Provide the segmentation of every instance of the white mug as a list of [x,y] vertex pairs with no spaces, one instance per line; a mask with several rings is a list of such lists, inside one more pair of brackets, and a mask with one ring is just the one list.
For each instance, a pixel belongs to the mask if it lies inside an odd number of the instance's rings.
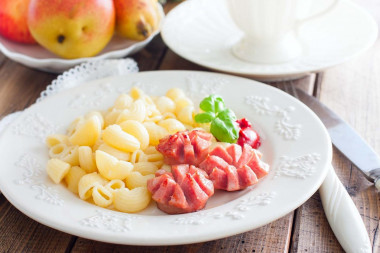
[[298,18],[300,4],[305,4],[302,2],[307,0],[226,0],[231,17],[239,29],[244,33],[244,37],[236,44],[232,48],[233,53],[239,58],[250,62],[265,63],[279,63],[293,60],[302,54],[302,47],[300,42],[297,37],[296,31],[300,25],[308,21],[322,16],[331,11],[337,5],[340,0],[333,0],[332,4],[324,10],[311,16],[301,19]]

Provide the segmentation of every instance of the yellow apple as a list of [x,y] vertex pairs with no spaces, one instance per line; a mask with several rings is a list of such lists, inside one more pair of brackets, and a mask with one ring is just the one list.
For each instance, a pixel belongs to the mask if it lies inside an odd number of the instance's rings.
[[143,40],[150,36],[158,27],[159,21],[159,15],[157,7],[157,0],[114,0],[115,7],[116,13],[116,31],[122,36],[129,39],[136,40]]
[[38,43],[50,51],[64,58],[72,59],[70,58],[90,57],[96,55],[105,47],[112,37],[115,25],[115,9],[112,0],[31,0],[29,5],[28,18],[28,26],[32,35]]

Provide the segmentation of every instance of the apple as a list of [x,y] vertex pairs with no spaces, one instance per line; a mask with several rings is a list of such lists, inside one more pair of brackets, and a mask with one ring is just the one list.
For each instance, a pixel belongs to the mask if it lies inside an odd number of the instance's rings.
[[159,21],[159,15],[157,7],[157,0],[114,0],[115,7],[116,13],[116,31],[122,36],[129,39],[136,40],[143,40],[150,36],[158,27]]
[[10,40],[23,43],[36,43],[29,31],[27,24],[27,16],[29,1],[31,0],[0,0],[0,35]]
[[27,22],[32,35],[38,43],[50,51],[61,57],[69,59],[84,57],[90,57],[96,55],[105,47],[112,37],[115,25],[115,9],[112,0],[31,0],[29,6],[28,17]]

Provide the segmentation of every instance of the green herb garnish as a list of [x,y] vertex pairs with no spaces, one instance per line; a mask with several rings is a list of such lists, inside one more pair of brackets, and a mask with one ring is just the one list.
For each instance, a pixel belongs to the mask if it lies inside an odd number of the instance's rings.
[[205,112],[200,113],[195,116],[195,121],[199,123],[211,123],[210,131],[216,139],[223,142],[234,143],[236,142],[239,136],[239,129],[236,123],[236,117],[234,113],[231,109],[225,108],[225,104],[223,99],[217,95],[210,95],[202,100],[200,104],[200,108]]

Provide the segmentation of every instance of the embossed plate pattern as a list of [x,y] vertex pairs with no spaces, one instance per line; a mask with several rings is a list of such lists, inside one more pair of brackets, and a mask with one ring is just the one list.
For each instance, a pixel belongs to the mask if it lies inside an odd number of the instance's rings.
[[[315,71],[319,71],[344,62],[348,60],[369,48],[375,41],[377,37],[377,25],[373,18],[363,9],[351,1],[344,0],[330,13],[316,20],[307,23],[300,28],[298,36],[303,47],[303,54],[295,60],[278,64],[268,64],[252,63],[241,60],[233,55],[231,48],[243,35],[234,24],[230,17],[224,0],[190,0],[182,3],[170,12],[165,20],[161,33],[164,41],[175,53],[188,60],[208,68],[229,73],[252,76],[262,79],[272,80],[292,78]],[[325,1],[314,1],[323,6]]]
[[[259,227],[282,217],[302,204],[319,188],[327,172],[327,166],[331,161],[331,143],[326,130],[316,116],[305,106],[295,99],[280,90],[251,80],[220,74],[190,71],[161,71],[157,72],[145,72],[98,80],[51,96],[25,110],[2,134],[0,144],[0,189],[9,201],[17,208],[30,217],[41,223],[65,232],[90,239],[121,244],[148,245],[167,245],[193,243],[221,238],[244,232]],[[206,95],[213,93],[222,95],[228,107],[232,108],[239,117],[247,117],[262,137],[262,145],[260,149],[264,154],[263,159],[271,165],[271,172],[256,185],[245,190],[231,193],[218,191],[209,201],[205,209],[195,213],[176,215],[168,215],[157,209],[153,202],[146,210],[136,214],[127,214],[98,207],[82,200],[67,190],[63,184],[54,184],[47,176],[45,168],[48,157],[48,151],[43,141],[46,135],[57,132],[63,133],[71,121],[91,110],[106,110],[121,92],[128,92],[131,87],[135,85],[152,95],[163,95],[166,90],[173,87],[180,87],[197,102]]]

